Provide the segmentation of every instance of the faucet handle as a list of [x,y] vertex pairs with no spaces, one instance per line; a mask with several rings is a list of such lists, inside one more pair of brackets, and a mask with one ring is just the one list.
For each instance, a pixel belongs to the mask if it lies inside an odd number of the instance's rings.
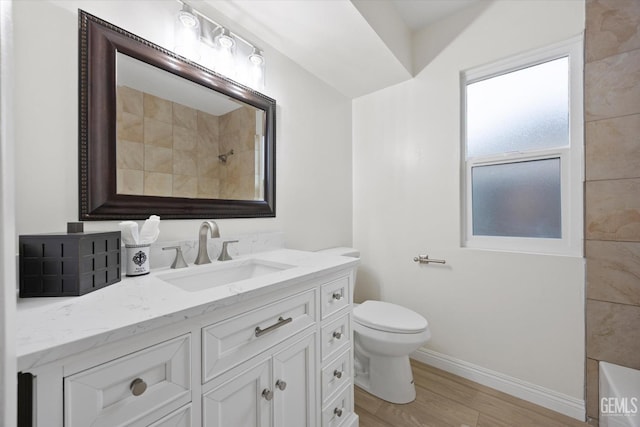
[[223,261],[232,260],[233,258],[228,254],[227,245],[230,243],[236,243],[239,241],[237,240],[232,240],[228,241],[224,241],[220,255],[218,258],[218,261]]
[[188,267],[188,265],[185,261],[183,256],[182,251],[180,246],[172,246],[168,247],[164,247],[161,249],[166,250],[175,249],[176,251],[176,256],[171,266],[172,269],[183,268]]

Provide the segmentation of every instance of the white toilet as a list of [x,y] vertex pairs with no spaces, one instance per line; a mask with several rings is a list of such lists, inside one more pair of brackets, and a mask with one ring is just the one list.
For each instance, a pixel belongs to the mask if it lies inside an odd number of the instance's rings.
[[[417,313],[404,307],[386,302],[369,300],[355,306],[353,313],[353,323],[355,351],[355,384],[370,393],[389,402],[401,404],[408,403],[414,400],[416,395],[412,372],[408,355],[422,346],[431,338],[427,320]],[[359,252],[351,248],[333,248],[322,252],[351,257],[359,257]]]

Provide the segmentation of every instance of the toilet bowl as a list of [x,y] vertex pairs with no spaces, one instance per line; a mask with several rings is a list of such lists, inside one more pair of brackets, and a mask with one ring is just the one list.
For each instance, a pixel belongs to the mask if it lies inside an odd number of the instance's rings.
[[[415,399],[416,393],[409,358],[409,354],[424,345],[431,337],[427,320],[417,313],[404,307],[386,302],[370,300],[356,304],[352,315],[354,335],[354,352],[355,384],[370,393],[386,401],[400,404],[409,403]],[[359,257],[359,252],[351,248],[332,248],[324,252],[336,255]]]

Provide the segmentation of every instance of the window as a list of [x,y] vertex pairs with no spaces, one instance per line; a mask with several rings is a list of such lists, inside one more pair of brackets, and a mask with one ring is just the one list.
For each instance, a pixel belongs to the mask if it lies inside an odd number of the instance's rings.
[[462,158],[463,188],[463,245],[469,247],[515,251],[581,255],[582,223],[582,138],[582,39],[578,38],[549,48],[462,73],[463,115],[463,154]]

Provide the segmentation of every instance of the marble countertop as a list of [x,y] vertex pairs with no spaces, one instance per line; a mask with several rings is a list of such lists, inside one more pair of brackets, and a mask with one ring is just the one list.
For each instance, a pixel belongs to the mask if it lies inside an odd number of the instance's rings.
[[224,267],[224,261],[200,266],[190,265],[188,269],[172,270],[165,268],[154,270],[148,275],[137,277],[123,277],[121,282],[82,296],[74,297],[36,298],[19,299],[17,306],[17,354],[19,370],[24,370],[111,342],[204,314],[229,305],[298,283],[299,279],[309,279],[356,265],[359,260],[329,254],[282,249],[259,253],[236,258],[240,260],[254,259],[273,263],[286,264],[293,267],[260,276],[195,292],[187,291],[160,279],[179,271],[202,271]]

